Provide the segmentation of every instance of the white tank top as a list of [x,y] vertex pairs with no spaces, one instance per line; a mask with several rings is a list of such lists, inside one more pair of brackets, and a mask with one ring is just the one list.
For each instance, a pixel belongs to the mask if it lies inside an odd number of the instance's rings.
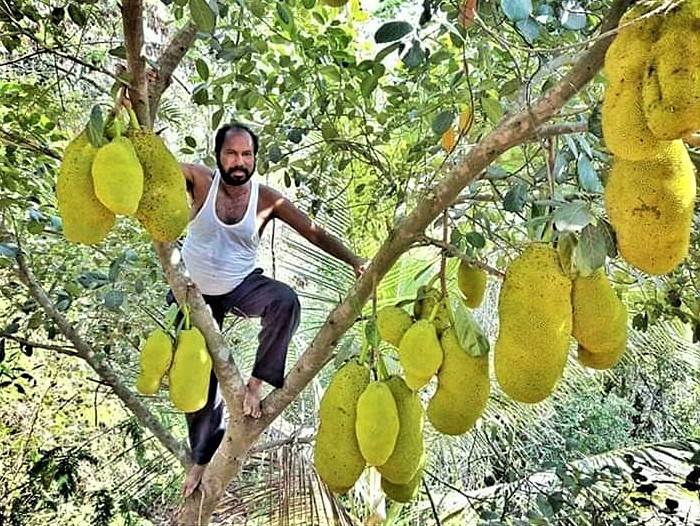
[[228,293],[241,283],[255,268],[259,239],[256,223],[259,183],[252,178],[248,206],[240,222],[230,225],[225,223],[216,215],[216,202],[220,181],[219,171],[217,169],[204,203],[199,211],[189,224],[182,251],[183,260],[190,276],[203,294],[212,295],[220,295]]

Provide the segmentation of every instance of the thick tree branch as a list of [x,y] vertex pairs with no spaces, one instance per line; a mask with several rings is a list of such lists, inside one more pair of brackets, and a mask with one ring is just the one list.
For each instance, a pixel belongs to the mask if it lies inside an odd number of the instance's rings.
[[139,420],[143,425],[149,429],[170,453],[174,455],[184,467],[189,463],[189,451],[185,444],[178,441],[156,418],[142,402],[125,386],[116,373],[109,365],[103,356],[95,352],[91,346],[85,342],[70,323],[56,308],[46,293],[37,281],[26,261],[24,256],[21,252],[17,257],[18,267],[16,271],[19,278],[29,290],[31,295],[54,321],[65,336],[74,346],[79,357],[86,361],[99,376],[113,391]]
[[0,129],[0,141],[10,144],[14,146],[50,157],[56,160],[60,160],[61,156],[53,150],[43,145],[30,142],[27,138],[21,136],[9,130]]
[[150,126],[150,116],[149,103],[145,70],[145,58],[142,53],[144,46],[143,17],[143,9],[142,0],[123,0],[122,9],[123,28],[130,81],[129,96],[136,115],[142,125]]

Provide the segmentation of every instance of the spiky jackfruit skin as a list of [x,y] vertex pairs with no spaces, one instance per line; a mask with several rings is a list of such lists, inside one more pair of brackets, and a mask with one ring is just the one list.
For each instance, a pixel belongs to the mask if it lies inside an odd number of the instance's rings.
[[443,363],[438,373],[438,388],[429,403],[427,410],[428,418],[438,432],[450,435],[460,435],[470,430],[483,412],[486,406],[490,392],[488,356],[472,357],[460,345],[456,334],[453,329],[447,329],[441,337],[441,343],[444,353]]
[[615,293],[604,272],[600,270],[589,277],[579,277],[574,280],[572,294],[573,318],[573,335],[581,346],[591,353],[601,353],[621,355],[627,344],[627,312],[625,306]]
[[180,166],[161,138],[151,131],[132,130],[127,134],[131,140],[144,172],[144,191],[136,215],[153,239],[163,242],[169,242],[177,240],[189,222],[189,209],[187,200],[185,179]]
[[365,460],[359,447],[356,435],[356,409],[359,398],[369,384],[370,376],[369,369],[352,360],[340,368],[332,379],[321,400],[319,414],[319,426],[314,449],[314,463],[317,471],[322,479],[334,493],[344,493],[352,487],[361,474],[365,466]]
[[91,166],[97,150],[90,142],[86,132],[82,132],[68,144],[64,153],[56,184],[56,191],[58,208],[63,224],[63,233],[68,240],[75,243],[92,244],[102,241],[113,225],[115,220],[114,214],[101,203],[94,194]]
[[398,348],[402,337],[406,331],[413,323],[411,316],[404,310],[398,307],[392,306],[387,306],[377,312],[377,328],[381,339]]
[[388,379],[386,383],[390,389],[396,403],[399,417],[399,432],[393,452],[387,461],[382,465],[376,468],[384,478],[395,484],[406,484],[410,482],[420,467],[424,453],[423,430],[423,409],[419,399],[408,387],[400,377],[395,376]]
[[378,466],[384,464],[394,450],[399,430],[399,420],[397,407],[391,391],[384,381],[375,381],[370,383],[359,398],[357,404],[355,429],[358,443],[361,453],[369,466]]
[[162,377],[168,372],[173,358],[172,342],[169,336],[161,329],[155,329],[149,336],[141,348],[140,361],[140,372],[136,383],[136,387],[139,392],[146,395],[155,394],[158,390],[160,386]]
[[433,319],[433,324],[435,325],[438,335],[442,333],[445,329],[451,325],[451,321],[444,300],[440,301],[441,296],[440,291],[434,288],[428,289],[423,286],[418,288],[417,298],[414,304],[414,317],[417,319],[429,319],[432,313],[434,307],[439,300],[440,304]]
[[474,266],[470,265],[464,261],[460,261],[458,269],[458,287],[464,296],[464,303],[471,308],[477,308],[482,304],[487,281],[487,276],[484,270]]
[[132,215],[136,212],[143,192],[144,182],[143,171],[131,141],[125,137],[118,137],[98,149],[92,164],[92,172],[95,194],[102,203],[115,214]]
[[625,348],[621,347],[615,350],[608,352],[590,352],[581,346],[579,344],[577,358],[581,364],[587,367],[599,370],[605,370],[614,367],[619,361],[624,353]]
[[422,319],[415,322],[405,333],[399,345],[399,358],[406,375],[411,378],[411,388],[416,390],[425,385],[438,370],[443,360],[443,355],[437,335],[435,326],[429,321]]
[[604,193],[606,211],[616,234],[619,252],[628,263],[649,274],[663,274],[671,271],[687,256],[696,190],[696,182],[693,164],[682,141],[674,141],[671,153],[653,160],[635,162],[616,159],[609,174]]
[[643,80],[647,65],[652,60],[652,46],[658,38],[662,17],[658,16],[651,17],[630,25],[624,26],[646,14],[653,6],[644,4],[633,6],[621,21],[622,28],[609,48],[606,54],[604,70],[608,81],[602,107],[602,127],[606,145],[611,152],[625,159],[636,160],[651,158],[664,153],[669,147],[669,141],[663,141],[656,137],[647,124],[644,109],[642,93]]
[[687,1],[663,17],[660,37],[654,44],[652,50],[653,58],[646,69],[643,91],[644,109],[649,127],[657,137],[664,139],[677,139],[700,129],[700,19],[695,1]]
[[169,381],[170,401],[180,410],[187,413],[198,411],[205,405],[207,400],[212,362],[205,340],[198,328],[194,327],[188,330],[181,330],[178,336],[177,345],[174,355],[172,366],[169,373]]
[[407,484],[395,484],[383,477],[381,479],[381,486],[383,491],[387,497],[396,502],[405,503],[409,502],[415,498],[418,493],[419,487],[423,474],[422,465],[416,472]]
[[550,395],[562,375],[566,361],[572,325],[571,281],[561,270],[556,250],[546,245],[533,243],[526,248],[520,256],[509,265],[499,298],[499,332],[495,347],[495,371],[499,384],[506,394],[518,402],[537,403]]

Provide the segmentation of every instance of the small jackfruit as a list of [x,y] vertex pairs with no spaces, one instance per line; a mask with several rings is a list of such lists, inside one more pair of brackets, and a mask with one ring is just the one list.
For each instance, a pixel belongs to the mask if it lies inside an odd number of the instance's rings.
[[615,159],[606,184],[604,194],[606,211],[617,236],[617,242],[620,254],[630,264],[649,274],[662,274],[672,271],[686,256],[688,251],[696,191],[696,183],[694,166],[682,141],[676,140],[669,154],[650,160],[637,162]]
[[384,464],[394,450],[399,430],[399,420],[397,407],[391,391],[384,381],[375,381],[370,383],[359,398],[357,403],[355,428],[358,444],[361,452],[368,465],[375,466]]
[[536,403],[549,396],[562,375],[566,362],[572,325],[571,280],[562,272],[556,250],[550,246],[533,243],[526,248],[520,256],[509,265],[499,298],[499,332],[495,347],[495,371],[499,384],[506,394],[518,402]]
[[478,308],[482,303],[486,286],[487,276],[484,270],[469,264],[461,260],[458,269],[458,287],[464,296],[464,303],[471,308]]
[[115,215],[101,203],[95,195],[94,191],[91,168],[97,149],[90,143],[87,133],[84,131],[71,141],[66,148],[61,164],[56,184],[56,192],[59,214],[62,220],[64,236],[70,241],[78,243],[91,244],[100,242],[114,225]]
[[440,302],[433,319],[433,323],[437,330],[439,336],[445,329],[451,325],[450,316],[443,297],[441,300],[441,294],[438,289],[422,286],[418,289],[416,299],[414,303],[414,317],[417,319],[429,319],[433,312],[436,303]]
[[143,192],[144,182],[143,171],[131,142],[125,137],[120,136],[98,149],[92,164],[92,172],[95,194],[104,205],[116,214],[132,215],[136,212]]
[[162,377],[167,373],[172,361],[173,355],[172,342],[169,336],[161,329],[155,329],[149,336],[141,348],[140,361],[140,372],[136,383],[136,387],[139,392],[146,395],[153,394],[157,392],[160,386]]
[[400,377],[394,376],[386,381],[396,402],[399,418],[399,432],[393,452],[387,461],[382,465],[376,468],[384,478],[395,484],[406,484],[410,482],[420,467],[424,453],[423,430],[423,409],[419,399],[408,387]]
[[443,355],[437,335],[435,326],[427,320],[417,320],[406,332],[401,340],[398,353],[401,364],[406,373],[411,379],[419,384],[417,387],[411,386],[415,390],[426,384],[437,371],[442,363]]
[[444,359],[438,375],[438,388],[429,403],[427,411],[428,418],[438,432],[450,435],[460,435],[471,429],[483,412],[488,401],[490,389],[488,356],[472,357],[460,345],[454,329],[447,329],[441,337],[441,343],[444,353]]
[[402,337],[406,331],[413,323],[413,321],[408,313],[404,310],[398,307],[392,306],[387,306],[377,312],[377,328],[381,339],[398,348]]
[[422,465],[407,484],[395,484],[383,477],[381,479],[381,487],[386,496],[395,502],[406,503],[414,499],[418,493],[419,487],[422,480],[423,472],[423,468]]
[[179,410],[188,413],[197,411],[206,405],[207,400],[212,366],[211,357],[207,349],[206,342],[203,335],[196,327],[186,330],[181,330],[178,335],[177,346],[174,355],[172,366],[169,373],[169,382],[170,400]]
[[572,295],[573,317],[573,335],[577,340],[580,346],[590,353],[595,354],[603,354],[620,356],[625,350],[627,339],[627,314],[625,306],[615,293],[604,272],[600,270],[590,277],[580,277],[574,280]]
[[176,241],[189,222],[189,208],[187,200],[185,179],[180,166],[161,138],[150,130],[130,130],[128,133],[143,169],[144,177],[144,192],[135,215],[154,240],[165,242]]
[[334,493],[344,493],[354,485],[365,467],[365,460],[359,447],[356,434],[356,411],[358,400],[368,385],[370,378],[370,370],[355,361],[350,361],[338,370],[331,381],[322,398],[319,411],[319,427],[314,448],[314,463],[317,471],[322,479]]
[[590,352],[581,346],[579,344],[578,349],[578,359],[581,364],[587,367],[599,370],[605,370],[611,368],[617,364],[624,353],[624,347],[612,350],[609,352]]

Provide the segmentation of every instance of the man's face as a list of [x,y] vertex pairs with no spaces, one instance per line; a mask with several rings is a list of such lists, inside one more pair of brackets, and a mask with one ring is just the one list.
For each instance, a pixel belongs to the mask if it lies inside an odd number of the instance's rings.
[[240,130],[231,130],[227,134],[222,146],[221,152],[217,163],[223,182],[228,185],[236,186],[240,186],[248,182],[252,176],[255,170],[255,162],[254,147],[252,138],[247,132]]

